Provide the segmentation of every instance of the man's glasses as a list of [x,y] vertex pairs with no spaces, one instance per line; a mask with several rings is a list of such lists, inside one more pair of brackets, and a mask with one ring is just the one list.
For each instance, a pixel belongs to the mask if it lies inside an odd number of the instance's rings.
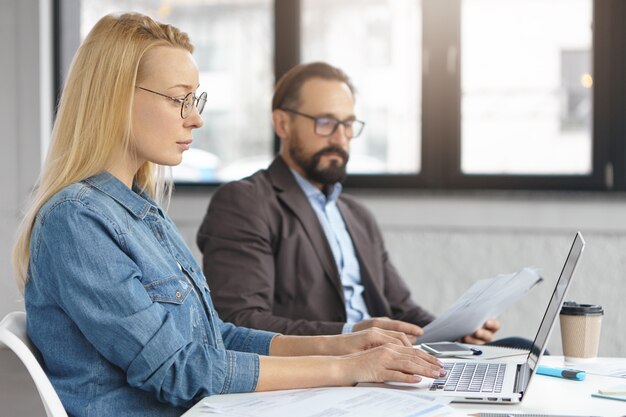
[[196,97],[194,93],[190,92],[183,98],[177,98],[166,95],[140,86],[135,86],[138,88],[151,93],[164,97],[180,104],[181,106],[180,114],[183,119],[188,117],[192,109],[195,105],[199,114],[203,112],[207,99],[207,93],[205,92],[201,93],[199,97]]
[[352,119],[341,121],[333,117],[327,116],[323,116],[317,117],[302,113],[292,109],[282,108],[281,110],[310,119],[314,121],[314,131],[317,135],[325,137],[333,135],[336,131],[339,125],[343,125],[344,127],[345,136],[350,139],[357,137],[362,133],[365,123],[358,120]]

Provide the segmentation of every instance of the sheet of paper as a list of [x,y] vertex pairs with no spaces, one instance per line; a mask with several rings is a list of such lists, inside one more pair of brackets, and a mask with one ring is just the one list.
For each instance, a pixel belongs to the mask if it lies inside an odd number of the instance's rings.
[[421,417],[453,417],[466,415],[455,410],[432,396],[381,388],[357,387],[336,387],[243,394],[231,394],[208,397],[200,402],[200,416],[226,415],[233,417],[339,417],[365,417],[369,416],[406,417],[419,415]]
[[518,272],[510,274],[502,274],[492,278],[480,280],[474,283],[448,310],[424,327],[424,335],[418,338],[415,344],[455,340],[472,333],[483,325],[486,320],[497,317],[514,303],[520,299],[533,287],[543,280],[536,269],[530,268],[524,268]]

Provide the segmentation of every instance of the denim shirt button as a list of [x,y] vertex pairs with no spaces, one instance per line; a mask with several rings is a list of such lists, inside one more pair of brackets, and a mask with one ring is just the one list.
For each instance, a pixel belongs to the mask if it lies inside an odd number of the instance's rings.
[[178,289],[175,294],[176,298],[180,298],[182,295],[182,294]]

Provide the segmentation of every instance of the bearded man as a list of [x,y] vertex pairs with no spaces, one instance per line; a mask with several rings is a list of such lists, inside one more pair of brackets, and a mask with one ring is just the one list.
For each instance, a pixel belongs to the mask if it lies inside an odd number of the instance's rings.
[[[339,69],[320,62],[295,66],[277,82],[272,104],[273,125],[280,142],[279,154],[268,168],[242,180],[222,185],[213,196],[197,237],[197,243],[203,254],[203,266],[217,311],[224,320],[242,326],[295,335],[316,335],[344,333],[375,327],[403,332],[412,340],[423,333],[422,327],[435,318],[414,302],[408,288],[389,259],[380,230],[373,216],[364,206],[342,192],[351,142],[361,134],[365,124],[355,116],[355,90],[348,76]],[[498,320],[490,320],[462,341],[479,344],[490,341],[500,326]]]

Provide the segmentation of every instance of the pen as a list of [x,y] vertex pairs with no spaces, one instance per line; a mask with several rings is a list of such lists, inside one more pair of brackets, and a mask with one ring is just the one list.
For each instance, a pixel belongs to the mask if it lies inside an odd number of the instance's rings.
[[473,347],[469,349],[473,352],[473,355],[481,355],[483,353],[481,349],[476,348]]
[[537,367],[537,374],[545,375],[550,376],[573,380],[580,381],[584,380],[587,374],[583,371],[572,369],[555,368],[541,365]]

